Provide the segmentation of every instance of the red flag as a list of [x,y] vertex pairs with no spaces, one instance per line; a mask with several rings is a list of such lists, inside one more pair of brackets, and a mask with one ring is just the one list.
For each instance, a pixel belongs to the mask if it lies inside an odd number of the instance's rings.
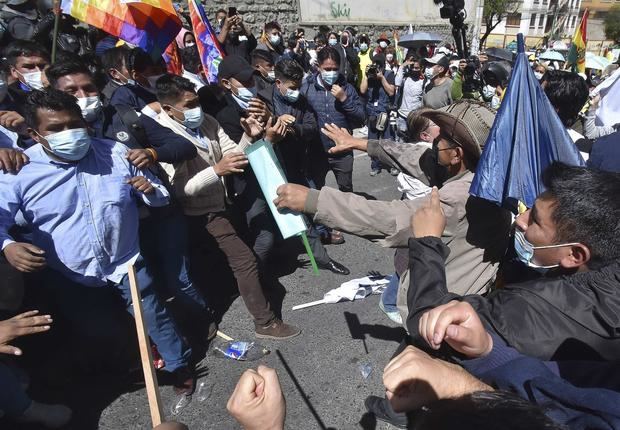
[[178,46],[174,39],[168,46],[165,51],[164,56],[166,63],[168,72],[172,74],[182,75],[183,69]]

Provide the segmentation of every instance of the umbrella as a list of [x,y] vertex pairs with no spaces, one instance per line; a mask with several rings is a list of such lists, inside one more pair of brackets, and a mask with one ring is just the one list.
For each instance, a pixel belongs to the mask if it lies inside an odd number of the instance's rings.
[[398,45],[404,48],[411,49],[416,49],[423,46],[427,44],[435,44],[440,42],[444,39],[439,33],[418,31],[411,34],[407,34],[402,36],[398,42]]
[[523,34],[518,34],[518,52],[510,81],[483,150],[470,190],[470,194],[494,202],[499,205],[515,210],[519,201],[531,208],[536,198],[544,189],[541,179],[541,174],[553,161],[559,161],[569,165],[583,166],[585,164],[578,150],[534,75],[525,53]]
[[585,67],[590,69],[603,70],[611,63],[608,59],[602,56],[598,56],[590,52],[586,52],[585,59]]
[[565,62],[565,59],[563,55],[559,52],[552,50],[548,50],[539,55],[539,59],[543,60],[556,61]]
[[493,60],[504,60],[510,62],[514,61],[513,60],[513,54],[510,50],[501,48],[497,48],[491,47],[493,48],[488,48],[485,52],[488,57],[492,57]]
[[569,47],[565,42],[561,41],[554,41],[552,45],[552,49],[558,51],[568,51],[569,49]]

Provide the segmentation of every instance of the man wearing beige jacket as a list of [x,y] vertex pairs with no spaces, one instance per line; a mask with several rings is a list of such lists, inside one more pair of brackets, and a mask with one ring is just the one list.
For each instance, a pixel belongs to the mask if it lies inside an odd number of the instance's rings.
[[[499,262],[507,246],[510,218],[509,213],[483,200],[469,196],[469,190],[481,151],[493,121],[493,114],[485,107],[477,103],[463,102],[439,110],[422,113],[440,127],[440,136],[434,140],[433,146],[438,164],[446,169],[448,178],[444,181],[439,191],[442,207],[448,223],[441,240],[451,249],[446,263],[447,284],[450,291],[460,294],[477,294],[486,292],[494,280]],[[410,218],[417,209],[426,202],[425,198],[387,202],[369,200],[351,193],[344,193],[334,189],[311,190],[297,185],[287,184],[279,187],[276,205],[280,208],[287,208],[312,214],[316,222],[376,241],[386,247],[407,247],[408,239],[413,236],[410,227]],[[352,138],[345,130],[328,126],[322,131],[340,146],[348,150],[382,145],[381,141],[362,141]],[[410,276],[406,271],[402,274],[398,297],[399,309],[405,322],[407,316],[406,299]],[[402,157],[407,158],[407,144],[401,147]]]
[[196,158],[173,165],[164,165],[174,191],[189,222],[191,240],[198,244],[214,239],[226,258],[238,283],[238,288],[248,310],[254,319],[256,336],[260,338],[287,339],[298,335],[301,331],[296,327],[285,323],[276,317],[265,296],[259,278],[258,267],[255,255],[239,236],[230,220],[227,208],[227,196],[221,177],[242,172],[248,163],[243,151],[265,132],[263,125],[253,118],[240,119],[245,133],[238,144],[228,137],[214,118],[202,112],[194,85],[187,79],[172,75],[167,75],[157,80],[157,96],[162,109],[156,120],[163,126],[186,138],[196,146],[198,153]]

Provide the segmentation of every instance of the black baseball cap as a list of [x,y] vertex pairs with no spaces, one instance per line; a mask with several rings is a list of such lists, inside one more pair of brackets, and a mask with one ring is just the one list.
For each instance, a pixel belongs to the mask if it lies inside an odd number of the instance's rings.
[[241,82],[247,81],[253,76],[256,71],[243,57],[236,55],[230,55],[224,57],[220,63],[218,69],[218,79],[228,79],[233,78]]

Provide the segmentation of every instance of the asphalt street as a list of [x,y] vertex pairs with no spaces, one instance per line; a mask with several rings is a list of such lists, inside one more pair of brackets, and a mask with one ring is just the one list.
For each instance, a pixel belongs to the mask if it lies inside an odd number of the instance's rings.
[[[290,340],[261,342],[272,352],[258,361],[238,362],[215,355],[213,344],[199,366],[201,391],[193,395],[191,402],[176,415],[171,412],[178,400],[170,386],[161,386],[161,395],[167,418],[185,423],[191,430],[208,429],[224,430],[240,428],[226,410],[226,404],[241,374],[248,368],[255,368],[261,363],[276,369],[287,401],[286,429],[387,429],[392,427],[365,416],[364,399],[370,394],[383,395],[382,372],[405,332],[386,317],[378,308],[379,296],[374,295],[358,301],[323,305],[295,311],[290,308],[295,305],[321,299],[324,293],[347,280],[364,276],[371,269],[388,275],[393,272],[393,250],[384,248],[363,239],[346,234],[346,244],[327,246],[331,257],[350,268],[352,274],[345,277],[322,271],[316,276],[308,265],[285,270],[278,282],[286,289],[282,309],[283,319],[302,328],[302,335]],[[96,377],[69,393],[78,418],[67,428],[84,430],[150,429],[150,417],[146,393],[142,386],[109,388],[107,378]],[[366,154],[357,153],[354,166],[354,190],[380,200],[398,199],[394,178],[386,171],[375,177],[369,177],[370,161]],[[255,341],[252,321],[241,299],[237,297],[222,319],[220,330],[237,340]],[[368,366],[372,371],[365,379],[359,366]],[[333,187],[335,182],[330,172],[327,183]],[[304,253],[297,256],[300,263],[308,259]],[[276,258],[276,267],[281,257],[285,261],[286,254]]]

